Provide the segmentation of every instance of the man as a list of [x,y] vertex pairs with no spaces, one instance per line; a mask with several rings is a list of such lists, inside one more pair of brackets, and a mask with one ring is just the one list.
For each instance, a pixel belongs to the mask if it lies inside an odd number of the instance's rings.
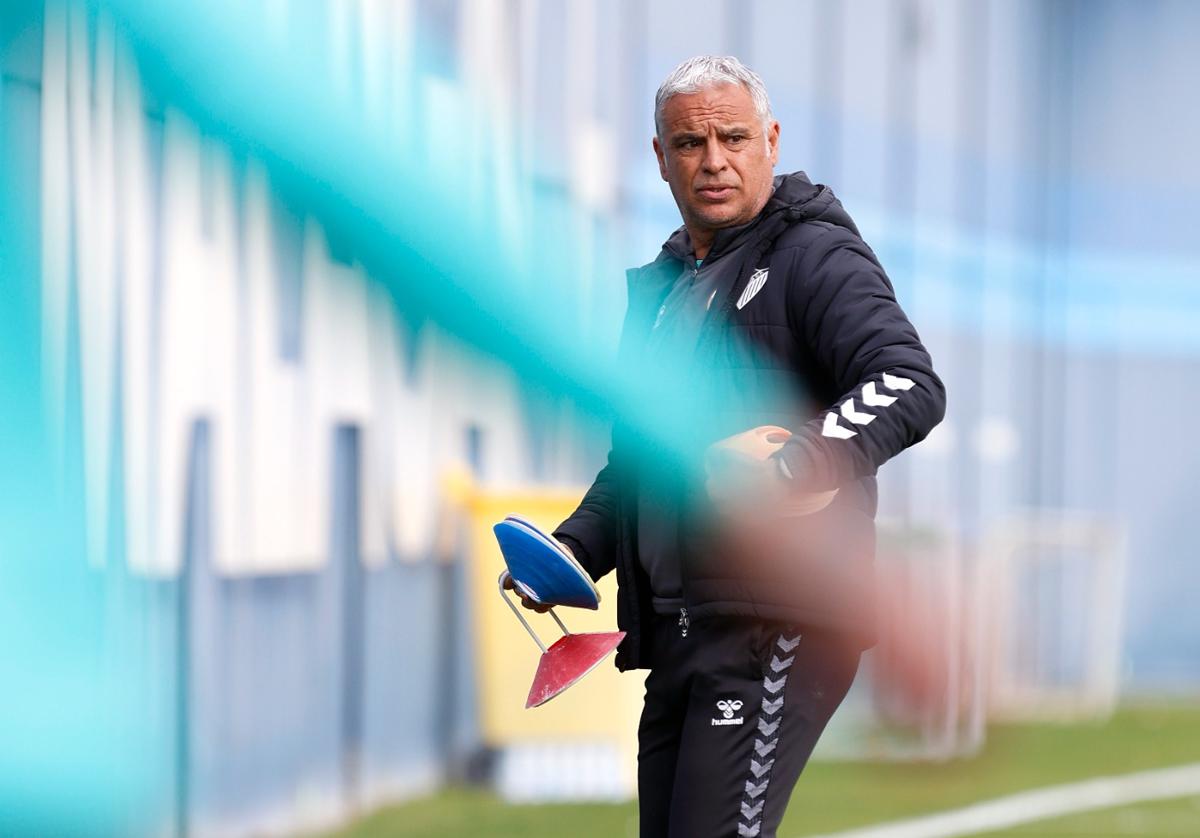
[[[615,568],[619,577],[618,621],[627,636],[616,656],[619,669],[650,668],[639,735],[640,822],[642,836],[774,836],[792,789],[821,732],[853,681],[862,649],[873,644],[870,601],[877,467],[925,436],[944,414],[944,389],[880,265],[829,188],[813,185],[802,172],[774,178],[780,132],[761,79],[736,59],[704,56],[685,61],[668,76],[656,95],[654,152],[684,221],[654,262],[629,273],[628,304],[620,351],[629,364],[650,365],[690,354],[699,422],[682,470],[659,466],[633,431],[616,426],[608,462],[574,514],[554,534],[596,579]],[[705,447],[709,467],[720,468],[719,452],[740,449],[738,473],[700,473]],[[833,500],[812,515],[789,514],[787,503],[816,494]],[[788,429],[782,435],[750,430],[770,424]],[[709,444],[740,433],[735,444]]]

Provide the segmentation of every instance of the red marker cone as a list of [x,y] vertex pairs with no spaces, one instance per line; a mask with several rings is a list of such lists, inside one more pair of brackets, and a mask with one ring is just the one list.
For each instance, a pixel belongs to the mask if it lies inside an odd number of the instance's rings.
[[617,632],[566,634],[542,654],[526,703],[526,709],[539,706],[553,698],[580,680],[593,669],[618,646],[626,633]]
[[583,678],[617,647],[625,636],[625,631],[571,634],[552,608],[548,612],[564,633],[548,650],[518,608],[508,596],[504,586],[510,574],[506,569],[499,577],[500,594],[542,652],[536,673],[527,698],[526,709],[540,706],[561,693]]

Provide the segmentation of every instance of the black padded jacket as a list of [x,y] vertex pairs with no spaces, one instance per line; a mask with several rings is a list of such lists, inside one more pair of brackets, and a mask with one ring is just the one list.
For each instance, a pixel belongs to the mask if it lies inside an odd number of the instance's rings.
[[[732,557],[709,526],[716,518],[703,495],[703,479],[681,489],[680,557],[684,605],[691,620],[720,614],[749,616],[840,632],[864,648],[873,644],[876,632],[873,607],[874,518],[877,502],[876,471],[884,462],[925,437],[945,414],[945,391],[916,332],[899,305],[884,270],[831,190],[799,172],[777,177],[773,194],[755,221],[734,231],[721,231],[705,261],[707,268],[737,272],[728,296],[703,327],[694,366],[707,405],[721,405],[699,445],[758,425],[779,424],[794,433],[779,454],[800,491],[839,490],[834,502],[819,514],[779,525],[783,535],[755,548],[778,555],[760,556],[748,566]],[[633,430],[616,423],[608,461],[574,513],[555,532],[596,580],[615,568],[618,582],[618,626],[627,633],[615,660],[621,670],[646,666],[643,627],[651,618],[651,591],[637,550],[637,474],[644,465]],[[628,302],[618,353],[619,362],[635,364],[664,298],[691,254],[682,228],[673,235],[654,262],[627,272]]]

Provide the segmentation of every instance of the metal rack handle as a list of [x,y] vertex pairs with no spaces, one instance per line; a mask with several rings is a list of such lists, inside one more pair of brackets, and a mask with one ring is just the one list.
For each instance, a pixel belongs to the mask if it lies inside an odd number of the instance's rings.
[[[540,649],[543,654],[547,653],[547,648],[542,642],[525,618],[518,607],[512,601],[508,595],[504,585],[511,576],[510,572],[506,569],[500,573],[498,580],[498,585],[501,596],[517,618]],[[562,626],[556,615],[555,620]]]

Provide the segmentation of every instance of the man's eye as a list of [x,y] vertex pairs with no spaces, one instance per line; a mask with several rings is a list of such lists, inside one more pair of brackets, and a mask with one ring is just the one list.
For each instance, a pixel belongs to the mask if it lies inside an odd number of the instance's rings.
[[683,141],[681,145],[685,148],[696,148],[701,144],[699,140],[695,139],[689,139]]
[[728,139],[729,142],[734,144],[739,143],[745,140],[745,135],[736,134],[734,135],[730,135]]

